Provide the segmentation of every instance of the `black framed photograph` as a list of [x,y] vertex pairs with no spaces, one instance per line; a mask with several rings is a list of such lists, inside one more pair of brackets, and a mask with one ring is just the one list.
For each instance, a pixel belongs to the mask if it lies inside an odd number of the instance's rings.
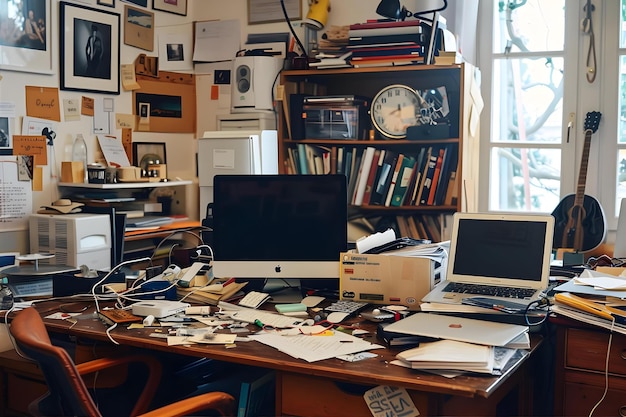
[[187,0],[153,0],[153,4],[152,7],[154,10],[158,10],[180,15],[187,16]]
[[121,0],[124,1],[124,2],[134,4],[138,6],[147,7],[148,5],[148,0]]
[[141,176],[149,176],[149,165],[166,165],[166,144],[163,142],[132,142],[132,165],[141,168]]
[[109,7],[115,7],[115,0],[97,0],[97,4]]
[[61,90],[83,91],[116,94],[120,94],[120,15],[116,13],[92,8],[84,5],[64,2],[60,2],[60,26],[65,29],[60,31],[60,86]]
[[50,34],[51,30],[51,17],[50,2],[46,0],[2,0],[0,4],[0,70],[7,70],[47,74],[52,74],[52,59]]

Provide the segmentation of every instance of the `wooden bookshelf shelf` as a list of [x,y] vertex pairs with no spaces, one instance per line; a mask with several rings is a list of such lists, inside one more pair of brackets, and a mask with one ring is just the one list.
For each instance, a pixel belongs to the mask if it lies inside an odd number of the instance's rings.
[[[444,66],[411,65],[388,67],[281,71],[281,82],[285,93],[278,127],[280,171],[286,174],[346,174],[348,182],[349,214],[351,219],[359,219],[359,224],[371,224],[371,232],[394,228],[397,235],[432,239],[436,236],[446,239],[448,216],[464,207],[463,182],[462,178],[465,147],[464,142],[468,137],[471,98],[470,89],[475,68],[466,63]],[[408,108],[416,125],[422,125],[419,134],[406,135],[387,135],[370,120],[370,108],[366,113],[368,119],[355,121],[363,112],[354,110],[357,96],[368,98],[368,106],[377,95],[391,85],[398,85],[419,104],[402,107],[402,113]],[[342,139],[324,137],[325,130],[319,127],[329,118],[327,109],[321,106],[318,114],[312,113],[306,103],[321,101],[304,99],[310,96],[354,96],[355,100],[343,109],[339,106],[332,104],[339,120],[332,119],[332,136],[337,134],[337,126],[343,118],[348,134]],[[445,105],[439,121],[428,125],[423,122],[424,111],[433,112],[434,91]],[[436,123],[444,123],[444,130],[434,134]],[[388,166],[387,183],[381,173],[384,165]],[[379,113],[394,113],[390,106]],[[354,126],[360,134],[354,140]]]

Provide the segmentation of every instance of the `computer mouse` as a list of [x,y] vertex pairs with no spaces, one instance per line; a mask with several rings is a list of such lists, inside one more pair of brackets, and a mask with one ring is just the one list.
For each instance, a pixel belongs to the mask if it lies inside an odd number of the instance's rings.
[[341,312],[330,312],[326,318],[326,320],[332,323],[339,323],[341,322],[349,316],[349,313]]

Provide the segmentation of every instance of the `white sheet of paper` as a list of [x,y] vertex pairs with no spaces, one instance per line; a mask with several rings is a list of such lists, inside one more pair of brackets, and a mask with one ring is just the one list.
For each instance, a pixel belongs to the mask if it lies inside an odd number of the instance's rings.
[[614,290],[626,290],[626,278],[618,277],[589,270],[584,270],[579,277],[573,278],[573,282],[577,285],[584,285],[593,287],[597,289]]
[[195,43],[193,57],[193,61],[204,62],[210,62],[230,60],[234,59],[237,52],[241,47],[241,42],[240,23],[238,19],[220,20],[200,22],[196,22],[195,33]]
[[124,167],[130,166],[130,162],[123,147],[122,141],[116,137],[99,135],[97,136],[100,147],[109,166]]

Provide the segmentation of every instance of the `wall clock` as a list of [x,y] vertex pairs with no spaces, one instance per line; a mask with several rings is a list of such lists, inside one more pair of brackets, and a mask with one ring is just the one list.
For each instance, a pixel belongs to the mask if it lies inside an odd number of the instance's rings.
[[415,125],[420,113],[420,104],[423,101],[416,90],[406,85],[398,84],[394,84],[383,88],[376,95],[372,101],[370,113],[372,122],[377,131],[385,137],[395,139],[401,139],[406,137],[406,130],[408,126]]

